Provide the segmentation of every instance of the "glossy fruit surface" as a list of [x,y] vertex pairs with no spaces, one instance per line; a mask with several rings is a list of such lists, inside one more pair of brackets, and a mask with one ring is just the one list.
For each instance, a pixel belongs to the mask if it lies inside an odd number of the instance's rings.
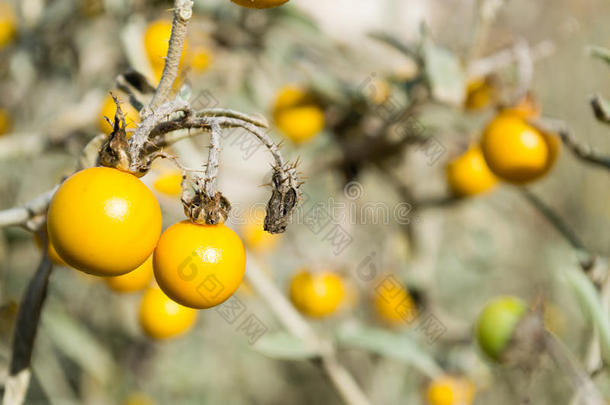
[[182,192],[181,181],[182,183],[182,173],[179,171],[166,171],[168,172],[161,173],[154,182],[153,185],[154,189],[164,194],[171,196],[180,196]]
[[161,289],[157,287],[152,287],[147,289],[142,298],[139,311],[139,319],[140,325],[144,332],[150,337],[156,339],[164,339],[177,336],[191,329],[195,322],[197,315],[197,310],[183,306],[175,302],[165,295]]
[[17,31],[17,20],[12,5],[5,1],[0,1],[0,49],[4,47],[8,44],[15,38]]
[[473,402],[475,389],[471,381],[465,378],[447,376],[443,376],[429,383],[426,393],[426,400],[429,405],[469,405]]
[[290,284],[290,297],[292,302],[299,311],[308,316],[315,318],[320,318],[328,316],[336,312],[344,300],[345,296],[344,280],[338,275],[331,272],[320,272],[314,273],[307,271],[301,271],[294,276]]
[[246,246],[253,251],[260,252],[268,252],[274,248],[279,240],[279,235],[275,234],[271,234],[265,231],[263,226],[265,214],[266,216],[265,210],[260,209],[252,212],[246,220],[246,223],[241,226],[241,234]]
[[502,296],[494,299],[487,304],[479,316],[476,328],[477,338],[479,346],[483,352],[491,359],[499,362],[513,334],[518,323],[525,314],[527,310],[527,306],[521,299],[511,296]]
[[128,293],[142,290],[150,285],[153,277],[153,273],[152,254],[143,264],[128,273],[119,276],[111,277],[105,277],[104,280],[111,290],[120,293]]
[[[113,128],[106,120],[104,117],[107,117],[112,122],[114,122],[114,118],[117,110],[116,105],[111,95],[109,93],[104,99],[101,107],[98,124],[100,130],[108,135],[112,132]],[[124,115],[127,129],[135,129],[140,121],[139,113],[128,101],[127,96],[120,92],[116,92],[115,96],[119,99],[122,111]]]
[[376,313],[383,322],[391,326],[400,326],[409,324],[414,321],[417,316],[417,307],[415,302],[407,289],[404,285],[393,283],[384,283],[375,290],[373,297],[373,303]]
[[[165,20],[158,20],[149,24],[144,34],[144,47],[155,76],[157,83],[160,78],[164,67],[165,59],[168,51],[172,25],[171,21]],[[188,51],[188,41],[185,41],[180,61],[180,67],[182,66],[186,55]]]
[[158,203],[151,191],[135,176],[115,169],[103,167],[93,167],[76,173],[70,177],[59,187],[50,204],[48,214],[48,233],[51,241],[60,256],[72,267],[97,276],[115,276],[127,273],[141,265],[151,254],[158,240],[161,229],[161,211]]
[[489,191],[497,184],[497,177],[492,173],[487,164],[480,148],[478,145],[472,146],[463,154],[449,163],[446,169],[448,183],[453,193],[458,196],[471,196],[483,193]]
[[521,117],[516,114],[504,112],[497,115],[489,124],[484,131],[481,142],[481,148],[486,161],[490,169],[499,177],[506,181],[518,184],[530,182],[539,178],[547,172],[552,159],[545,136],[535,128],[527,124]]
[[178,303],[189,307],[202,309],[212,307],[220,304],[231,296],[241,284],[245,271],[246,256],[244,247],[238,235],[232,230],[223,224],[217,225],[202,225],[194,224],[188,221],[183,221],[169,227],[162,235],[154,252],[154,272],[157,282],[166,294]]
[[276,7],[282,5],[290,0],[230,0],[234,3],[244,7],[260,9]]
[[315,102],[314,97],[304,89],[298,86],[290,85],[284,87],[279,90],[273,109],[273,118],[278,129],[289,139],[297,144],[305,142],[311,139],[319,133],[324,128],[325,122],[324,112]]

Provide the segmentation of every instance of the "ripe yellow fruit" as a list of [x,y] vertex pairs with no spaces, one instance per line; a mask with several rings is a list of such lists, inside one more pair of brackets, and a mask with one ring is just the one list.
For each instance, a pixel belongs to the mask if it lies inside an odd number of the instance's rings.
[[198,225],[185,220],[171,226],[162,235],[155,250],[153,263],[155,277],[159,285],[167,295],[180,304],[193,308],[204,309],[219,305],[231,296],[241,284],[245,271],[246,258],[244,246],[236,233],[223,224],[217,225]]
[[325,125],[325,118],[323,110],[317,105],[313,96],[304,89],[298,86],[290,85],[280,89],[276,98],[273,109],[273,118],[278,129],[289,139],[295,143],[299,144],[308,141],[322,131]]
[[496,91],[486,79],[474,79],[467,84],[466,94],[466,98],[464,102],[464,107],[468,110],[474,111],[482,109],[490,105],[491,102],[495,100],[496,96]]
[[153,186],[156,190],[164,194],[171,196],[180,196],[182,192],[181,181],[182,183],[182,173],[179,171],[169,171],[159,175],[155,181],[154,180]]
[[330,272],[322,272],[314,273],[307,271],[301,271],[294,276],[290,284],[290,299],[297,309],[304,314],[313,318],[320,318],[328,316],[336,312],[343,303],[346,294],[343,279],[337,274]]
[[504,112],[498,114],[489,124],[484,131],[481,142],[481,148],[486,161],[491,171],[504,180],[516,184],[522,184],[530,182],[539,178],[547,172],[554,161],[547,136],[525,122],[518,114]]
[[160,234],[162,221],[160,207],[152,192],[135,176],[115,169],[104,167],[94,167],[73,174],[59,187],[50,204],[48,214],[48,234],[59,255],[70,265],[84,272],[99,276],[115,276],[124,274],[140,266],[152,253]]
[[230,0],[234,3],[247,8],[253,8],[260,9],[276,7],[282,5],[290,0]]
[[431,382],[426,391],[426,398],[429,405],[469,405],[473,402],[475,390],[473,383],[468,379],[461,377],[443,376]]
[[469,148],[466,152],[449,163],[446,168],[447,180],[450,187],[453,193],[458,196],[471,196],[483,193],[489,191],[497,184],[497,177],[492,173],[487,164],[480,148],[477,144]]
[[8,111],[0,108],[0,135],[7,133],[11,130],[12,126],[12,120],[10,115]]
[[164,339],[177,336],[191,329],[196,320],[197,314],[196,310],[181,305],[175,302],[165,295],[160,288],[155,286],[147,289],[142,298],[139,311],[139,321],[142,329],[148,336],[154,339]]
[[[51,260],[53,264],[61,266],[68,266],[66,262],[59,256],[55,248],[49,239],[48,244],[48,255]],[[42,248],[42,242],[38,234],[34,234],[34,239],[36,244],[38,248]]]
[[391,326],[401,326],[409,324],[415,320],[418,313],[416,304],[406,287],[402,285],[394,285],[390,288],[377,288],[373,297],[373,305],[376,312],[380,319],[385,323]]
[[[111,95],[109,93],[104,99],[101,108],[98,123],[100,130],[109,135],[113,130],[112,126],[108,123],[104,117],[107,117],[112,122],[114,122],[114,118],[117,110],[116,105]],[[117,93],[116,95],[120,101],[121,109],[125,117],[126,127],[128,129],[135,129],[140,121],[139,113],[127,100],[127,96],[121,93]]]
[[[144,35],[144,47],[154,72],[156,81],[160,79],[164,66],[166,56],[168,51],[172,25],[171,21],[163,20],[158,20],[149,24]],[[188,50],[188,41],[185,40],[179,64],[180,69],[183,65],[184,60]]]
[[8,44],[15,38],[17,31],[17,22],[16,17],[14,11],[10,3],[4,1],[0,1],[0,49],[4,47]]
[[149,285],[153,277],[153,265],[152,254],[143,264],[128,273],[119,276],[103,278],[104,280],[112,291],[120,293],[128,293],[142,290]]
[[260,209],[254,212],[247,218],[247,222],[241,227],[241,233],[245,244],[250,250],[258,252],[267,252],[271,250],[276,246],[279,239],[279,235],[271,234],[264,230],[264,225],[265,210]]
[[148,396],[142,393],[135,393],[130,395],[122,405],[155,405],[155,402]]

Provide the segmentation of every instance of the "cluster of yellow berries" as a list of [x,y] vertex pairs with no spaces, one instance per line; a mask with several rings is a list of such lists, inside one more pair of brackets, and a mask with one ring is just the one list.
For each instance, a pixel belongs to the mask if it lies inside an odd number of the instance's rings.
[[[105,279],[109,287],[118,292],[129,292],[146,289],[140,306],[140,322],[145,332],[155,338],[165,338],[184,332],[193,325],[198,310],[221,304],[234,293],[242,281],[245,271],[245,249],[238,235],[225,225],[200,225],[185,221],[174,224],[161,233],[162,219],[160,207],[153,193],[134,175],[111,168],[93,167],[76,173],[63,182],[50,203],[47,219],[47,230],[49,238],[49,255],[56,262]],[[153,275],[157,285],[150,287]]]
[[272,110],[272,115],[276,126],[284,136],[296,144],[301,144],[310,140],[323,130],[325,125],[325,116],[323,111],[316,101],[314,95],[306,89],[297,85],[287,85],[278,90]]
[[[560,141],[556,134],[545,133],[527,122],[539,115],[539,110],[530,98],[526,98],[516,106],[500,110],[484,130],[480,142],[470,147],[465,153],[450,162],[446,169],[447,180],[450,188],[455,195],[464,197],[481,194],[490,190],[501,180],[513,184],[522,185],[539,179],[551,170],[557,158],[560,148]],[[480,106],[488,97],[471,93],[488,92],[484,86],[474,88],[467,99],[467,103]]]

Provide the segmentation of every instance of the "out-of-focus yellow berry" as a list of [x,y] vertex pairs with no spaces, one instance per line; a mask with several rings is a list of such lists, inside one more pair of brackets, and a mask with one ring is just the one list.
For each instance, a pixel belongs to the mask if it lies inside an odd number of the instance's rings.
[[303,143],[311,139],[324,129],[325,123],[325,118],[323,110],[317,104],[312,94],[299,86],[289,85],[281,88],[278,93],[273,108],[273,118],[278,129],[290,140],[298,144]]
[[[68,267],[68,265],[58,254],[50,240],[48,240],[48,251],[48,255],[52,262],[56,265]],[[38,248],[42,248],[42,243],[40,238],[38,234],[36,234],[38,233],[34,234],[34,239],[36,244]],[[46,232],[46,228],[45,226],[45,230]],[[47,238],[48,239],[48,235]]]
[[143,264],[130,272],[123,275],[111,277],[105,277],[104,280],[113,291],[120,293],[127,293],[142,290],[149,285],[153,277],[153,271],[152,254]]
[[159,175],[153,184],[154,189],[164,194],[171,196],[180,196],[182,192],[181,184],[182,180],[182,172],[175,170],[177,171],[168,171]]
[[472,196],[486,192],[492,189],[496,184],[498,180],[488,167],[479,145],[473,145],[465,153],[450,162],[447,166],[446,171],[448,183],[453,193],[458,196]]
[[426,391],[426,398],[429,405],[469,405],[473,402],[475,391],[474,384],[468,379],[461,377],[443,376],[431,382]]
[[165,339],[182,334],[192,328],[196,320],[197,314],[196,310],[179,304],[167,297],[159,287],[155,286],[147,289],[142,298],[139,313],[139,318],[140,324],[144,332],[150,337],[156,339]]
[[271,250],[276,246],[279,239],[279,235],[271,234],[264,230],[263,224],[265,215],[266,215],[265,210],[259,209],[250,214],[246,221],[247,221],[241,228],[242,239],[247,247],[252,250],[258,252],[266,252]]
[[4,48],[8,44],[15,38],[17,31],[17,22],[16,18],[15,13],[10,3],[4,1],[0,1],[0,49]]
[[12,126],[12,120],[10,115],[8,111],[0,108],[0,135],[7,133],[11,130]]
[[320,318],[328,316],[336,312],[344,302],[345,294],[344,281],[339,275],[329,272],[312,273],[308,271],[300,271],[292,280],[290,286],[290,296],[291,300],[297,309],[304,314],[313,318]]
[[289,0],[231,0],[232,2],[244,7],[249,8],[263,9],[267,8],[271,8],[279,6],[287,2]]
[[387,279],[374,290],[373,303],[376,313],[383,322],[391,326],[400,326],[410,324],[417,316],[417,308],[415,302],[409,293],[406,287],[400,284],[392,277]]
[[497,97],[496,91],[489,81],[482,79],[474,79],[467,83],[466,96],[464,106],[467,110],[473,111],[482,109],[489,106]]
[[[105,116],[113,123],[117,107],[112,97],[109,93],[104,99],[101,109],[98,124],[101,131],[107,134],[111,133],[113,129],[111,125],[106,121]],[[126,129],[135,129],[140,121],[139,112],[127,101],[127,96],[122,93],[118,93],[114,95],[119,99],[120,103],[121,109],[125,117]]]

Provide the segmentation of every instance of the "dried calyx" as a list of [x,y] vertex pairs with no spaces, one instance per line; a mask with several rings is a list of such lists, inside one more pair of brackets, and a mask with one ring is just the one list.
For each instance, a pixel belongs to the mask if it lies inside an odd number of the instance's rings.
[[231,205],[227,198],[224,197],[221,192],[216,191],[214,195],[209,195],[206,191],[206,181],[199,178],[194,179],[188,187],[186,184],[187,180],[186,176],[183,176],[183,191],[181,200],[183,204],[185,214],[190,221],[200,224],[215,225],[225,222],[231,209]]
[[116,168],[128,172],[131,165],[131,160],[129,152],[129,144],[127,139],[125,118],[117,98],[111,92],[111,95],[117,107],[113,124],[109,119],[104,117],[110,124],[113,128],[113,130],[102,145],[99,152],[98,163],[103,166]]
[[273,233],[280,233],[284,232],[287,226],[290,216],[296,207],[300,197],[300,183],[298,179],[296,169],[297,163],[290,163],[280,167],[274,165],[271,184],[272,188],[272,194],[270,199],[267,204],[266,215],[264,222],[264,230]]

